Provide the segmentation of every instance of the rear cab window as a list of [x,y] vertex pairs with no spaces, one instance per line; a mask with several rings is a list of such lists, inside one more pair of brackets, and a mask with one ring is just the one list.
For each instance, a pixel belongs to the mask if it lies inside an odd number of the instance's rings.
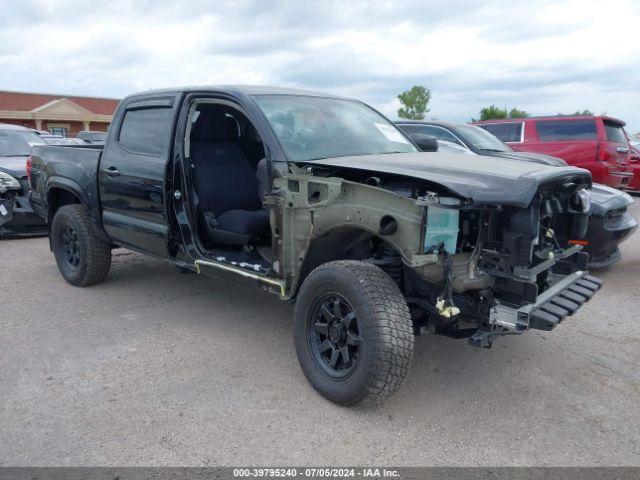
[[135,108],[126,110],[123,118],[118,137],[118,141],[123,148],[132,153],[153,156],[161,156],[165,151],[171,138],[170,130],[172,119],[172,109],[168,107],[157,107]]
[[520,143],[523,139],[523,122],[503,122],[501,123],[497,123],[479,124],[478,126],[484,129],[495,136],[502,141],[506,143]]
[[597,140],[597,132],[595,119],[587,119],[583,120],[541,120],[535,122],[540,141],[546,142],[559,141],[592,140]]

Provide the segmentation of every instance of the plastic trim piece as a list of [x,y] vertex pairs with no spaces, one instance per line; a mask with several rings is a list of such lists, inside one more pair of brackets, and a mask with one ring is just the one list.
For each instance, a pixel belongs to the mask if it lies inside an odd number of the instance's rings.
[[285,282],[282,280],[272,278],[248,271],[242,268],[233,266],[225,263],[211,260],[197,260],[194,262],[197,273],[201,273],[200,266],[204,266],[235,273],[247,278],[250,278],[269,285],[277,287],[281,298],[286,299],[285,288]]

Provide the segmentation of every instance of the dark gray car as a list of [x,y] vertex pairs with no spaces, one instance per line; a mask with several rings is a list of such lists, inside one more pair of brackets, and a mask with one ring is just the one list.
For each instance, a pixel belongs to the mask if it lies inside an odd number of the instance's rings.
[[104,145],[107,136],[107,132],[95,131],[80,131],[75,137],[82,140],[89,144]]

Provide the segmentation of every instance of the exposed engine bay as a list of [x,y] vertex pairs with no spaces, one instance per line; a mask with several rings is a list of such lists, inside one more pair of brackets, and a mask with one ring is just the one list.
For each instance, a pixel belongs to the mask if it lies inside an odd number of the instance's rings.
[[[441,185],[390,175],[370,176],[362,172],[313,168],[312,175],[335,176],[384,189],[424,207],[422,254],[431,260],[418,267],[407,265],[396,252],[385,243],[384,236],[395,231],[381,223],[380,236],[366,238],[370,256],[369,260],[382,268],[395,280],[410,306],[416,332],[429,331],[458,338],[468,338],[472,345],[488,347],[497,336],[521,333],[531,328],[551,330],[567,316],[572,314],[600,288],[601,281],[587,274],[588,255],[569,241],[582,239],[586,233],[588,224],[590,176],[586,175],[565,176],[542,183],[526,207],[510,205],[478,205]],[[386,223],[393,224],[391,215]]]

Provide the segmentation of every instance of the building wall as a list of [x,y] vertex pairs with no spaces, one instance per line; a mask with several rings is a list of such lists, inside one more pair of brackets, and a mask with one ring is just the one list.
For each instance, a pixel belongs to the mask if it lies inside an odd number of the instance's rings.
[[8,123],[41,130],[46,130],[65,134],[72,137],[82,130],[106,131],[120,100],[106,98],[40,94],[36,93],[4,91],[0,90],[0,123]]
[[42,123],[42,129],[45,130],[52,131],[51,129],[54,127],[61,127],[66,129],[66,133],[68,137],[73,137],[80,131],[84,129],[83,122],[71,121],[66,121],[60,120],[52,121],[44,120]]
[[90,126],[90,130],[94,131],[98,131],[105,132],[107,131],[110,124],[109,123],[95,122],[91,122]]

